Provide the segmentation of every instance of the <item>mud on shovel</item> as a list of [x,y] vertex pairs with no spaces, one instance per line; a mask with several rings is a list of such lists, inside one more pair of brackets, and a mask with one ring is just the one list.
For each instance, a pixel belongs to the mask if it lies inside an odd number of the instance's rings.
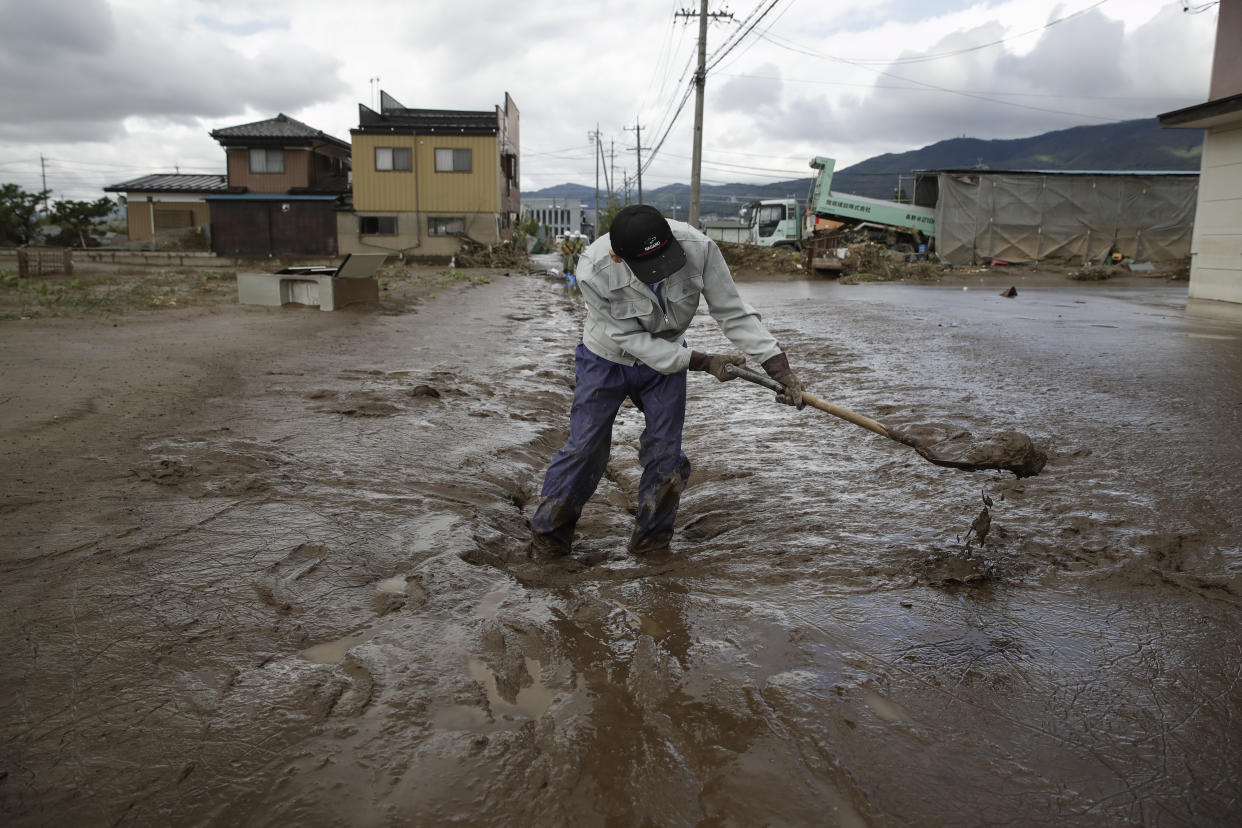
[[[1027,435],[1013,431],[1006,431],[979,442],[965,441],[955,438],[935,442],[923,441],[911,435],[889,427],[873,419],[822,399],[804,390],[801,395],[806,404],[914,449],[922,457],[935,465],[971,471],[989,469],[1010,471],[1020,478],[1037,475],[1047,462],[1046,452],[1036,446]],[[741,366],[729,365],[725,368],[733,375],[769,389],[779,394],[784,394],[784,386],[765,375]]]

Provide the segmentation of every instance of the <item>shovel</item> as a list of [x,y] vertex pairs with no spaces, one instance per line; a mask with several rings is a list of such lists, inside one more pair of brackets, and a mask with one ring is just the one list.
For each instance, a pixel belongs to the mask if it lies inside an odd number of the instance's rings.
[[[822,399],[803,390],[802,397],[806,404],[854,424],[913,449],[922,457],[935,465],[971,471],[990,469],[1010,471],[1020,478],[1037,475],[1047,462],[1047,452],[1035,446],[1028,435],[1009,430],[981,442],[963,442],[956,438],[929,443],[885,425],[873,419]],[[730,374],[767,388],[779,394],[786,393],[783,385],[765,375],[741,366],[729,365],[725,368]]]

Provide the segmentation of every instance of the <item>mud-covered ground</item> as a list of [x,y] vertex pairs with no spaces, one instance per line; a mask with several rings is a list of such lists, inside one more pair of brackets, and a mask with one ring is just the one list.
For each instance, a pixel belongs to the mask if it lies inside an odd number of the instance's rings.
[[[1018,282],[1017,298],[982,276],[933,286],[755,282],[743,286],[815,394],[896,427],[989,433],[1018,428],[1050,450],[1049,466],[1035,478],[937,468],[905,447],[810,408],[795,412],[755,385],[691,375],[686,447],[694,466],[670,560],[638,562],[624,555],[634,509],[640,413],[622,409],[607,477],[579,524],[578,567],[525,564],[519,556],[546,462],[565,436],[581,301],[544,277],[499,274],[488,284],[443,294],[405,313],[220,307],[86,320],[13,321],[0,328],[0,445],[4,492],[0,542],[4,695],[0,695],[0,817],[9,825],[1236,825],[1242,774],[1242,565],[1239,480],[1242,322],[1186,310],[1186,286],[1151,280],[1096,284]],[[705,313],[689,335],[703,351],[726,347]],[[987,496],[994,502],[984,542],[966,536]]]

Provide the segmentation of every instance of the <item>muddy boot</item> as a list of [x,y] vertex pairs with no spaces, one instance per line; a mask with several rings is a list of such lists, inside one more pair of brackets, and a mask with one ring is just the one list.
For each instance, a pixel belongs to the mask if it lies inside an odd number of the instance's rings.
[[661,558],[671,555],[671,534],[660,533],[654,535],[632,536],[628,545],[628,551],[630,555],[642,558]]
[[526,553],[528,558],[534,561],[545,561],[565,558],[571,554],[571,542],[555,535],[533,532]]

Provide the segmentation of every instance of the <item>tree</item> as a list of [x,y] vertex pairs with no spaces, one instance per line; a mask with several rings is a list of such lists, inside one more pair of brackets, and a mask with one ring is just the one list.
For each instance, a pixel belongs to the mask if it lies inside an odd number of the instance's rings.
[[16,184],[0,184],[0,243],[21,245],[28,244],[33,240],[39,227],[43,222],[38,211],[39,204],[45,200],[50,191],[42,191],[35,193],[25,191]]
[[84,201],[62,200],[55,202],[50,215],[50,221],[61,229],[61,238],[73,246],[73,237],[83,247],[88,246],[87,238],[100,222],[112,213],[115,203],[107,196],[91,202]]
[[613,220],[620,211],[625,206],[619,199],[614,196],[610,196],[607,207],[601,211],[598,220],[597,238],[601,236],[609,231]]

